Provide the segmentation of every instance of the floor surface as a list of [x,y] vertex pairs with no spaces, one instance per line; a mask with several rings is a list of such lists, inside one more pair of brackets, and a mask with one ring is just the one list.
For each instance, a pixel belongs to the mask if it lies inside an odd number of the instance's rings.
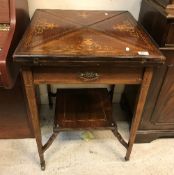
[[[45,154],[46,166],[46,170],[41,172],[40,168],[36,144],[34,139],[12,140],[0,140],[0,175],[118,175],[174,175],[174,139],[162,139],[156,140],[149,144],[135,144],[132,153],[130,161],[124,162],[125,150],[120,144],[114,136],[111,131],[91,131],[94,137],[93,139],[87,141],[83,139],[84,132],[68,132],[60,133],[55,141]],[[42,123],[43,142],[45,142],[49,137],[52,130],[52,124],[51,113],[50,117],[46,111],[42,115],[44,119]],[[128,124],[125,122],[118,122],[119,129],[124,138],[128,139]]]

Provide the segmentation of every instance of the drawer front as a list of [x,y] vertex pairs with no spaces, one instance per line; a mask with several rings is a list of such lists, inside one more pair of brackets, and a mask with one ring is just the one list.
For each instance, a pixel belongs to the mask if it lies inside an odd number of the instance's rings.
[[9,23],[10,22],[9,11],[10,6],[9,1],[10,0],[0,0],[0,23]]
[[82,68],[78,67],[80,68],[36,68],[33,70],[34,76],[34,82],[37,84],[45,83],[52,84],[58,83],[67,84],[84,84],[82,83],[90,84],[88,83],[95,84],[140,84],[142,80],[143,69],[141,68],[110,68],[106,69],[100,68],[89,68],[91,67],[86,68]]
[[166,41],[166,46],[174,46],[174,23],[171,23],[169,27],[169,30]]

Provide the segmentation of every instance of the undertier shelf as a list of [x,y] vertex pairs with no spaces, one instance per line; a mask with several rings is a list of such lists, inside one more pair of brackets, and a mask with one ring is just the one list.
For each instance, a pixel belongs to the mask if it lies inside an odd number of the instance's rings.
[[115,125],[112,119],[112,105],[110,96],[108,90],[104,88],[99,88],[97,89],[62,89],[57,91],[56,100],[56,104],[55,121],[54,119],[55,124],[54,131],[66,130],[71,129],[83,129],[88,128],[95,129],[100,128],[100,129],[108,127],[109,128],[113,128]]

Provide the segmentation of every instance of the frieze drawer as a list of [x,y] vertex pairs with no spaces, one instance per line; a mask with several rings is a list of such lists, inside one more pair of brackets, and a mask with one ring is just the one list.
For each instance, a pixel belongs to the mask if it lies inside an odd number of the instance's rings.
[[[52,83],[60,83],[67,84],[71,83],[75,84],[88,83],[96,84],[94,83],[101,84],[115,84],[119,83],[124,84],[129,82],[131,84],[140,84],[142,80],[143,69],[141,68],[137,69],[133,68],[110,68],[108,69],[87,67],[69,68],[44,68],[40,69],[38,66],[33,72],[34,72],[34,82],[37,84],[48,82],[51,84]],[[127,79],[126,81],[124,80]]]

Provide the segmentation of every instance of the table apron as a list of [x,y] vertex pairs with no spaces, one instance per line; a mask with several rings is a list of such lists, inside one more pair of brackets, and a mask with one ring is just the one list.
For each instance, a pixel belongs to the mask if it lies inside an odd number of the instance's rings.
[[95,84],[141,84],[143,76],[144,69],[142,68],[110,68],[104,69],[87,67],[85,68],[40,68],[36,68],[32,70],[33,74],[33,78],[34,84],[54,84],[58,83],[58,84],[62,83],[63,84],[86,84],[84,83],[90,84],[88,83]]

